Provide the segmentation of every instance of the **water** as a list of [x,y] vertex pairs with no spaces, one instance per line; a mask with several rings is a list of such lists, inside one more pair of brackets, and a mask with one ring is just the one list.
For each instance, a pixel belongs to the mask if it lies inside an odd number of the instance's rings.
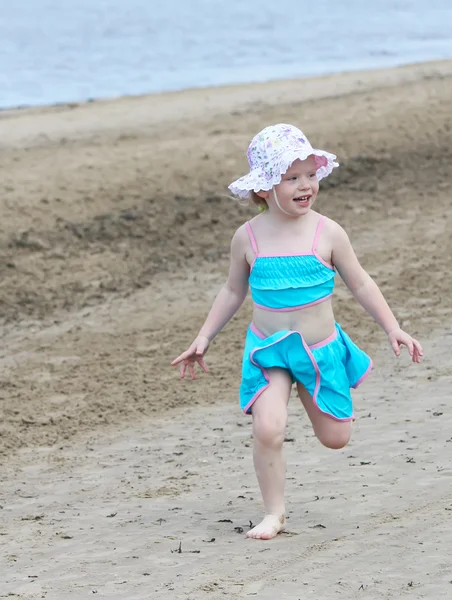
[[373,3],[362,0],[319,0],[315,2],[298,0],[112,0],[0,0],[0,107],[47,104],[114,96],[314,75],[350,70],[386,67],[429,60],[452,58],[452,0],[379,0]]

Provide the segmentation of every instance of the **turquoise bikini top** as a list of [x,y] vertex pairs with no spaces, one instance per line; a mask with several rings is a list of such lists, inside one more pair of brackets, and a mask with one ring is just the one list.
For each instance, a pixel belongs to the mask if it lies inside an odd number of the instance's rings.
[[246,221],[245,225],[255,255],[255,259],[250,271],[249,282],[252,298],[257,307],[269,311],[291,311],[309,307],[326,300],[332,296],[334,285],[335,270],[318,255],[316,251],[321,230],[326,217],[322,216],[319,221],[314,238],[311,253],[295,255],[260,255],[250,223]]

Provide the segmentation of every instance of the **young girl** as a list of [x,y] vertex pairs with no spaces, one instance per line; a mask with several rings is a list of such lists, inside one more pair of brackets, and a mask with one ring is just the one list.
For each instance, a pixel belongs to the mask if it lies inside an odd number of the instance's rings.
[[312,210],[319,190],[319,180],[329,175],[337,165],[334,154],[313,148],[304,134],[293,125],[279,124],[264,129],[254,137],[248,149],[249,173],[228,186],[239,197],[249,197],[264,210],[239,228],[232,238],[229,277],[215,300],[204,324],[190,347],[173,361],[172,365],[180,364],[181,378],[187,371],[195,378],[195,362],[207,373],[204,357],[210,343],[234,315],[245,300],[249,285],[254,304],[253,319],[248,329],[243,359],[240,404],[245,413],[252,414],[254,464],[265,507],[264,520],[247,533],[249,538],[270,539],[283,530],[285,523],[285,464],[282,449],[287,419],[287,409],[291,388],[294,383],[318,439],[328,448],[341,449],[349,442],[353,412],[350,388],[356,388],[371,371],[372,361],[350,338],[334,320],[331,299],[337,271],[356,299],[384,330],[395,354],[399,357],[401,345],[406,345],[413,362],[419,363],[423,352],[420,343],[402,330],[376,284],[360,265],[345,231],[335,222]]

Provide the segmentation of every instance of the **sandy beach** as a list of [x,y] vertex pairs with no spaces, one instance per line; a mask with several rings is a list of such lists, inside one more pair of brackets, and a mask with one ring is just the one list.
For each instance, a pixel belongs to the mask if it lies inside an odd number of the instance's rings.
[[[0,296],[2,341],[0,353],[0,598],[63,600],[96,596],[129,600],[249,598],[269,599],[452,598],[452,409],[450,405],[452,378],[452,282],[447,265],[452,251],[452,60],[377,71],[29,109],[0,111],[1,218],[0,229]],[[238,391],[244,333],[251,315],[249,300],[212,345],[208,355],[210,374],[195,381],[181,381],[168,363],[191,342],[227,273],[230,238],[237,227],[256,212],[227,198],[227,184],[247,170],[245,151],[252,134],[274,121],[298,124],[316,146],[336,153],[341,166],[322,185],[316,208],[345,226],[363,266],[379,284],[403,327],[422,341],[426,355],[422,365],[412,365],[406,353],[396,360],[381,330],[339,283],[334,304],[338,321],[374,359],[375,371],[354,395],[357,419],[351,444],[341,452],[326,450],[316,440],[294,395],[287,442],[289,530],[269,543],[245,540],[246,530],[260,518],[262,509],[252,466],[250,419],[239,412]]]

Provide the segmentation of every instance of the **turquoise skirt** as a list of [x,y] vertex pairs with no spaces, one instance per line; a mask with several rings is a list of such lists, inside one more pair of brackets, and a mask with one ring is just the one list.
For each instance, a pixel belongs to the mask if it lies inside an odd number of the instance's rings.
[[285,369],[291,374],[293,382],[300,382],[312,397],[314,403],[320,411],[339,421],[349,421],[354,419],[350,388],[356,388],[366,377],[373,367],[371,358],[356,345],[337,323],[335,332],[325,340],[313,345],[308,346],[300,333],[295,331],[279,331],[266,338],[252,323],[248,329],[245,345],[242,369],[242,380],[240,388],[240,406],[245,413],[250,414],[254,403],[260,395],[269,385],[270,379],[266,369],[274,367]]

